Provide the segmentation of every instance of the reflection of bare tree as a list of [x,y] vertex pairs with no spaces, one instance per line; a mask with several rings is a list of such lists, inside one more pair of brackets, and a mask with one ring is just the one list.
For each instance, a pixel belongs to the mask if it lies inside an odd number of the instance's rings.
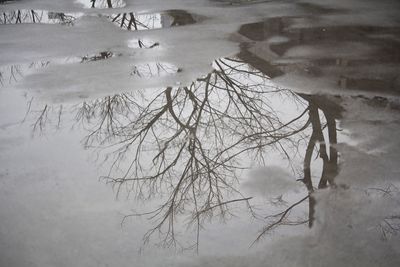
[[[393,236],[397,235],[400,231],[400,214],[397,212],[389,215],[382,219],[380,223],[377,227],[381,234],[382,240],[389,240]],[[383,188],[379,188],[373,187],[366,190],[366,195],[372,195],[384,198],[393,200],[398,197],[400,192],[399,188],[392,184],[390,184]]]
[[[305,185],[309,194],[291,205],[283,211],[273,215],[267,216],[269,222],[260,233],[255,242],[259,240],[264,234],[281,225],[296,225],[308,222],[309,227],[312,227],[315,219],[315,209],[316,201],[313,195],[315,188],[311,173],[311,164],[314,151],[318,148],[317,152],[322,161],[322,173],[318,183],[318,189],[326,188],[328,185],[335,186],[334,179],[338,172],[338,152],[335,146],[337,143],[337,134],[336,119],[340,117],[340,108],[323,96],[313,96],[298,94],[307,101],[309,118],[308,123],[311,124],[312,131],[307,145],[303,163],[303,170],[304,176],[301,180]],[[288,220],[291,210],[306,201],[308,200],[309,211],[307,220],[298,220],[296,221]],[[322,112],[326,121],[325,126],[321,121],[321,117],[319,112]],[[323,131],[326,127],[328,132],[326,139]]]
[[[231,205],[245,202],[252,213],[251,197],[242,196],[235,185],[242,169],[247,167],[249,158],[257,160],[261,165],[271,148],[278,150],[291,162],[293,153],[297,153],[304,148],[301,179],[308,192],[297,200],[290,203],[279,212],[266,217],[266,223],[256,241],[266,233],[282,225],[297,225],[306,223],[313,227],[315,212],[314,192],[319,189],[335,185],[334,179],[338,171],[338,153],[336,149],[337,137],[336,119],[340,118],[341,109],[332,99],[324,96],[298,94],[272,86],[265,74],[239,59],[223,59],[214,62],[215,70],[187,87],[167,88],[154,92],[139,92],[110,96],[77,106],[76,119],[90,131],[84,140],[85,147],[100,147],[112,152],[106,157],[112,161],[110,172],[104,178],[120,190],[125,187],[138,197],[146,200],[157,195],[165,196],[161,205],[147,213],[130,214],[126,217],[148,215],[155,224],[145,236],[146,242],[156,232],[164,234],[164,245],[176,245],[175,225],[177,216],[186,214],[197,233],[196,245],[198,246],[200,229],[205,220],[217,216],[227,217],[231,214]],[[384,239],[398,233],[400,217],[394,214],[385,218],[378,227]],[[298,113],[289,118],[283,119],[272,102],[277,97],[298,106]],[[322,173],[316,179],[312,172],[312,155],[318,155],[322,162]],[[291,214],[294,209],[306,205],[310,208],[307,216],[293,220]],[[35,128],[42,128],[50,107],[46,106],[35,124]],[[373,189],[386,195],[392,193],[393,188],[383,189]]]
[[[267,218],[267,224],[259,236],[279,226],[306,223],[313,226],[315,201],[313,194],[315,188],[323,188],[334,183],[334,178],[338,170],[338,154],[334,146],[337,142],[335,121],[341,113],[334,103],[321,96],[309,96],[273,86],[265,74],[271,70],[272,66],[266,71],[264,62],[254,59],[243,49],[238,58],[222,59],[214,62],[215,70],[186,87],[168,88],[157,91],[115,95],[82,104],[78,109],[76,119],[91,130],[84,141],[85,147],[105,147],[114,149],[108,158],[113,158],[109,173],[104,178],[118,188],[127,187],[135,192],[137,197],[147,199],[162,191],[168,196],[159,207],[148,213],[157,224],[146,234],[146,240],[158,230],[166,235],[164,241],[166,245],[176,244],[174,226],[176,216],[183,213],[189,213],[191,223],[196,226],[197,236],[205,219],[218,215],[223,217],[230,214],[229,204],[245,201],[251,210],[248,197],[242,196],[236,186],[239,173],[249,165],[248,158],[264,164],[270,150],[278,150],[291,162],[291,154],[297,153],[306,139],[303,167],[303,176],[300,180],[305,184],[308,194],[298,201],[290,204],[285,210]],[[133,67],[131,75],[147,77],[163,72],[180,71],[167,64],[156,63]],[[274,105],[277,99],[285,99],[298,108],[299,113],[290,118],[283,119]],[[311,162],[316,150],[323,163],[323,171],[318,182],[312,179]],[[293,221],[290,217],[291,211],[307,201],[309,206],[308,218]],[[46,105],[35,121],[34,130],[41,131],[49,120],[50,107]],[[79,59],[81,63],[106,59],[115,56],[110,50],[93,55],[88,55]],[[125,13],[114,17],[115,21],[127,21]],[[58,111],[58,124],[60,126],[62,107]],[[134,21],[125,27],[135,27]],[[128,17],[136,22],[134,14]],[[324,135],[325,128],[328,134]]]
[[[10,65],[12,66],[4,67],[1,69],[0,70],[0,83],[3,87],[5,84],[5,82],[8,82],[10,84],[14,82],[18,81],[19,78],[23,76],[22,72],[21,71],[20,66],[16,65]],[[5,73],[9,73],[8,74],[6,78]]]
[[121,13],[109,16],[109,18],[112,22],[120,27],[120,28],[131,31],[145,30],[184,25],[192,24],[196,22],[192,14],[182,10],[171,10],[160,13],[148,14],[136,14],[132,12],[126,13]]
[[[101,52],[78,57],[70,57],[55,59],[52,61],[43,61],[33,62],[29,64],[17,64],[8,66],[0,67],[0,85],[3,86],[7,84],[11,84],[20,80],[29,73],[41,68],[45,68],[51,65],[78,63],[86,63],[104,60],[114,57],[119,57],[123,54],[116,54],[110,51],[101,51]],[[181,71],[181,69],[171,64],[162,62],[152,62],[150,63],[146,63],[133,65],[129,74],[130,76],[140,78],[163,77],[161,76],[171,75]]]
[[110,8],[123,7],[125,4],[123,0],[88,0],[91,4],[91,8]]
[[[314,189],[334,185],[333,180],[337,172],[338,154],[334,146],[337,142],[335,121],[341,112],[334,103],[323,97],[299,94],[273,86],[264,73],[238,58],[216,60],[214,63],[215,70],[186,87],[168,88],[153,92],[138,92],[134,94],[119,94],[83,104],[78,110],[76,119],[91,130],[84,141],[85,147],[103,147],[112,148],[112,165],[106,179],[118,188],[127,187],[135,192],[137,197],[147,199],[162,191],[168,196],[159,207],[147,214],[158,223],[147,233],[146,239],[159,230],[165,234],[164,242],[168,245],[176,244],[174,225],[176,216],[182,213],[190,213],[190,223],[195,224],[198,234],[205,219],[218,215],[224,217],[230,214],[229,204],[245,201],[251,210],[248,197],[243,196],[236,187],[238,174],[249,165],[248,158],[264,164],[271,149],[279,151],[291,162],[291,154],[300,152],[301,143],[305,143],[302,181],[309,193],[300,200],[291,204],[283,211],[267,217],[267,224],[259,236],[281,225],[306,224],[313,225],[315,201],[313,195]],[[283,119],[273,103],[285,98],[300,111],[290,118]],[[316,150],[323,163],[323,170],[319,181],[313,181],[311,173],[311,162]],[[50,106],[46,105],[35,120],[34,130],[42,131],[49,120]],[[291,211],[308,200],[309,217],[295,221],[290,218]],[[112,57],[114,53],[107,51],[83,57],[80,62],[96,61]],[[146,69],[135,68],[135,75],[145,75],[151,68],[149,64]],[[57,122],[60,126],[62,110],[60,106]],[[156,64],[158,68],[170,67]]]
[[[187,87],[167,88],[152,96],[123,94],[105,98],[91,103],[85,103],[79,110],[77,118],[83,123],[92,127],[91,132],[85,139],[85,146],[115,146],[113,163],[109,173],[105,178],[120,189],[126,185],[135,192],[138,197],[149,198],[161,190],[168,193],[166,201],[156,209],[148,213],[158,223],[146,234],[146,241],[156,230],[165,234],[164,242],[168,245],[175,244],[174,224],[176,215],[186,212],[190,213],[190,223],[194,223],[198,232],[203,221],[215,215],[226,216],[229,212],[229,204],[243,200],[248,204],[249,198],[242,196],[235,186],[240,171],[248,165],[243,160],[250,157],[263,164],[269,149],[279,150],[291,161],[290,152],[299,148],[299,140],[309,139],[304,160],[304,176],[302,180],[310,193],[306,197],[283,212],[270,217],[269,223],[262,233],[284,224],[295,224],[288,221],[290,210],[308,199],[310,208],[309,218],[296,223],[308,222],[312,226],[315,202],[312,196],[314,186],[311,177],[311,158],[316,147],[319,143],[319,154],[324,163],[322,176],[319,182],[319,189],[332,183],[337,170],[337,152],[334,147],[329,146],[329,158],[326,150],[329,143],[336,144],[336,115],[330,113],[329,105],[321,104],[326,99],[297,94],[272,86],[263,73],[236,59],[223,59],[215,62],[216,70]],[[289,120],[282,120],[271,102],[276,97],[290,99],[294,105],[302,106],[302,111]],[[318,109],[323,112],[327,121],[325,126],[321,121]],[[328,126],[329,142],[325,140],[322,130]],[[310,125],[311,137],[307,134]],[[230,195],[235,198],[227,200]]]
[[389,217],[384,218],[382,222],[380,223],[379,227],[382,234],[382,238],[383,240],[387,240],[392,236],[397,235],[400,231],[400,215],[396,214],[398,215],[387,216]]
[[0,70],[0,85],[4,86],[6,83],[11,84],[18,81],[18,80],[23,78],[25,72],[34,69],[42,68],[47,67],[50,63],[50,61],[41,61],[39,62],[33,62],[29,64],[19,64],[1,67]]
[[173,74],[181,71],[181,69],[176,67],[173,65],[166,63],[157,62],[153,63],[149,63],[134,65],[130,74],[131,76],[135,76],[141,78],[145,78],[160,77],[166,75]]
[[[32,108],[34,99],[33,97],[27,102],[27,111],[24,118],[21,123],[25,122],[30,113],[34,115],[34,120],[32,124],[32,136],[34,136],[37,132],[41,134],[45,132],[46,126],[55,124],[55,129],[59,129],[61,125],[61,118],[63,111],[63,105],[56,106],[52,106],[47,104],[42,108],[38,110],[35,110]],[[54,120],[53,114],[56,114],[56,119]]]
[[[305,185],[308,192],[307,196],[290,206],[285,210],[274,215],[267,217],[270,221],[257,238],[257,240],[267,232],[282,224],[288,224],[290,225],[308,222],[309,227],[312,227],[314,221],[315,207],[315,200],[313,193],[316,187],[312,178],[311,165],[313,155],[316,150],[319,156],[322,160],[322,172],[317,188],[320,189],[325,188],[329,185],[334,186],[334,178],[338,172],[338,153],[335,147],[337,143],[337,136],[336,119],[340,118],[341,108],[326,97],[315,95],[298,94],[302,99],[306,101],[309,118],[309,122],[312,131],[307,144],[303,164],[303,172],[304,176],[300,179]],[[263,58],[264,54],[256,55],[249,51],[248,45],[242,45],[242,49],[238,56],[252,66],[273,77],[284,74],[279,67],[271,64]],[[294,221],[288,220],[291,210],[306,201],[308,199],[309,211],[309,215],[307,221]],[[272,20],[262,28],[268,36],[270,31],[274,32],[276,31],[280,32],[283,27],[281,20]],[[257,38],[264,39],[265,35],[255,35],[252,30],[244,32],[244,25],[241,30],[247,35],[252,38]],[[324,122],[321,121],[320,113],[323,113]],[[322,131],[327,128],[327,134],[326,137]],[[259,27],[254,29],[258,31]]]
[[[323,162],[323,170],[318,185],[319,189],[327,187],[327,185],[334,185],[334,178],[337,174],[338,168],[338,153],[335,147],[337,143],[337,132],[335,119],[339,116],[331,113],[332,107],[326,106],[326,100],[321,97],[315,96],[301,96],[308,100],[309,106],[309,115],[312,128],[312,133],[307,148],[304,160],[304,177],[303,181],[307,188],[310,194],[314,191],[314,186],[311,177],[311,160],[313,152],[318,142],[319,146],[318,153]],[[310,206],[309,210],[310,215],[309,220],[309,227],[313,225],[315,200],[311,195],[309,201]],[[322,125],[319,113],[319,109],[323,113],[326,120],[326,125]],[[326,126],[328,130],[328,141],[324,138],[323,130]],[[329,149],[329,154],[328,156],[327,149]]]
[[76,16],[72,14],[69,14],[53,12],[34,10],[18,10],[14,11],[10,11],[2,12],[0,19],[0,24],[10,24],[33,23],[57,23],[67,25],[72,25],[76,18]]
[[[111,16],[111,21],[116,24],[123,29],[137,31],[137,30],[148,29],[154,28],[155,22],[157,19],[156,15],[146,15],[145,17],[141,16],[137,16],[132,12],[128,13],[124,13],[116,14],[115,16]],[[138,19],[141,18],[142,20]]]
[[96,61],[107,59],[112,57],[115,55],[110,51],[105,51],[98,53],[99,54],[83,56],[81,60],[81,63],[87,62]]
[[35,70],[48,67],[51,64],[55,64],[80,63],[85,63],[95,61],[104,60],[112,57],[115,55],[110,51],[103,51],[96,54],[81,56],[83,57],[73,57],[69,58],[69,57],[59,59],[55,59],[52,61],[48,60],[35,62],[32,62],[28,64],[17,64],[8,66],[0,67],[0,85],[4,86],[6,83],[11,84],[18,81],[23,78],[26,74]]
[[[121,13],[114,15],[109,16],[109,20],[115,24],[122,29],[132,31],[144,30],[157,28],[161,27],[159,14],[141,15],[137,15],[132,12],[128,13]],[[139,48],[152,48],[158,45],[157,43],[146,44],[143,40],[139,39],[137,41]]]

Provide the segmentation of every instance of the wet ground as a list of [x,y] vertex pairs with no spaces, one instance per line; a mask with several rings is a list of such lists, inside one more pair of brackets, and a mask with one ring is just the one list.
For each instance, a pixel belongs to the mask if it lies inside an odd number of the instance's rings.
[[400,266],[400,191],[398,158],[400,153],[400,5],[395,1],[308,1],[80,0],[75,1],[15,0],[0,3],[0,266],[348,266]]

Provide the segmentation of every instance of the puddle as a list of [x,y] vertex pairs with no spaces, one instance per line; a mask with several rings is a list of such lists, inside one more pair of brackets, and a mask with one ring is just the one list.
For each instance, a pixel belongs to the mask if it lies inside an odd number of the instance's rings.
[[160,45],[158,42],[155,42],[151,40],[144,38],[140,39],[132,39],[128,41],[128,47],[131,48],[135,49],[138,48],[149,49],[157,47]]
[[133,66],[130,74],[132,77],[143,78],[162,77],[174,74],[182,71],[181,69],[169,63],[155,62],[151,62],[149,63],[139,64]]
[[220,4],[225,5],[229,5],[238,6],[243,5],[256,4],[264,2],[268,2],[271,0],[211,0],[213,1]]
[[74,64],[85,63],[103,60],[109,59],[118,56],[123,56],[109,51],[104,51],[99,53],[90,55],[86,55],[79,57],[75,56],[58,58],[54,58],[47,60],[39,61],[35,62],[18,64],[5,66],[0,66],[0,85],[4,86],[9,85],[16,83],[20,81],[25,77],[35,73],[40,69],[43,69],[52,66]]
[[[81,57],[80,63],[90,62],[94,61],[98,61],[102,60],[109,59],[116,56],[113,52],[109,51],[105,51],[94,55],[88,55]],[[123,55],[119,55],[117,56],[121,56]]]
[[69,13],[53,12],[41,10],[16,10],[14,11],[5,11],[1,12],[0,20],[0,24],[33,24],[35,23],[52,24],[73,25],[75,20],[83,15],[83,13]]
[[[49,60],[34,62],[27,64],[19,64],[0,67],[0,86],[6,86],[11,85],[19,82],[30,75],[40,73],[42,69],[59,66],[67,66],[71,67],[78,66],[78,64],[90,64],[96,62],[108,60],[114,58],[123,57],[124,55],[120,54],[116,54],[110,51],[105,51],[95,54],[76,57],[54,58]],[[182,69],[172,64],[165,62],[150,62],[135,64],[130,64],[125,60],[123,64],[129,66],[126,75],[137,80],[138,79],[146,79],[167,77],[178,73],[182,71]],[[125,57],[130,58],[129,54]]]
[[47,67],[50,63],[50,61],[43,61],[39,62],[36,62],[28,64],[20,64],[16,65],[4,66],[0,67],[0,85],[3,86],[12,84],[17,82],[21,80],[27,75],[34,72],[35,69]]
[[[334,184],[334,179],[338,172],[339,154],[335,147],[338,141],[338,121],[341,117],[340,98],[330,98],[323,96],[299,94],[273,84],[265,73],[239,58],[225,58],[214,61],[214,71],[203,77],[199,78],[187,87],[171,87],[113,95],[76,105],[68,112],[64,107],[63,112],[74,114],[75,123],[88,131],[82,141],[85,148],[99,151],[98,157],[106,153],[104,164],[111,165],[109,172],[102,177],[117,188],[117,194],[126,194],[121,188],[141,188],[139,194],[146,199],[162,196],[165,200],[158,216],[152,218],[155,223],[161,223],[159,228],[172,227],[164,217],[176,216],[168,210],[173,209],[180,213],[194,213],[196,208],[202,219],[214,214],[213,206],[219,205],[219,199],[236,196],[235,202],[247,202],[250,198],[241,198],[237,182],[244,179],[243,169],[261,166],[266,162],[270,165],[288,166],[288,171],[278,167],[259,169],[256,173],[257,178],[251,178],[246,188],[253,192],[271,192],[260,199],[254,198],[253,203],[264,203],[266,198],[283,197],[288,202],[301,200],[292,211],[293,217],[288,214],[284,219],[295,223],[313,225],[315,217],[315,200],[311,195],[315,188],[323,188]],[[167,75],[181,71],[170,64],[160,63],[134,65],[131,75],[143,78]],[[46,105],[38,117],[30,117],[35,131],[42,131],[48,128],[46,122],[57,121],[58,125],[63,124],[64,117],[54,108],[53,120],[49,114],[50,107]],[[271,171],[276,175],[287,177],[291,181],[275,183],[280,189],[261,189],[267,182],[260,182],[259,176]],[[275,220],[270,220],[271,231],[280,225]],[[226,205],[218,207],[227,213],[230,208]],[[282,192],[280,196],[275,193],[291,188],[294,192]],[[310,207],[308,214],[301,216],[306,208]],[[192,206],[194,199],[198,206]],[[147,188],[149,181],[152,189]],[[44,121],[41,114],[46,114]],[[193,185],[193,178],[198,182]]]
[[120,8],[126,6],[125,1],[121,0],[76,0],[77,3],[81,4],[86,8],[97,8],[101,9],[110,8]]
[[0,4],[5,4],[15,2],[19,0],[0,0]]
[[193,15],[185,11],[181,10],[171,10],[162,13],[144,14],[136,14],[132,12],[128,13],[121,13],[115,14],[108,16],[109,20],[122,29],[132,31],[147,30],[164,28],[187,25],[195,23],[196,21]]

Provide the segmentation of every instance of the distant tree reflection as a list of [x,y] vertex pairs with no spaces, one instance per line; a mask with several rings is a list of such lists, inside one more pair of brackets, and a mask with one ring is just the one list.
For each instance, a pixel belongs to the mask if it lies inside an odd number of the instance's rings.
[[109,16],[110,21],[111,21],[118,26],[123,29],[131,31],[146,30],[178,26],[186,25],[190,24],[194,24],[196,21],[193,15],[183,10],[168,10],[160,13],[140,14],[136,14],[132,12],[126,13],[120,13]]
[[83,56],[81,59],[81,63],[95,61],[103,60],[108,59],[114,56],[114,53],[110,51],[103,51],[97,54],[93,55],[91,55]]
[[55,24],[72,25],[77,18],[78,14],[69,14],[58,12],[52,12],[41,10],[16,10],[14,11],[4,11],[0,16],[0,24],[11,24],[34,23],[40,23]]
[[50,61],[44,60],[46,61],[33,62],[29,64],[18,64],[0,67],[0,85],[3,86],[17,82],[21,79],[23,78],[26,73],[27,72],[34,69],[44,68],[50,65]]
[[[195,23],[196,21],[193,15],[183,10],[169,10],[159,13],[141,14],[137,14],[133,12],[112,14],[107,16],[109,20],[123,30],[134,31],[149,30],[163,28],[186,25]],[[153,42],[146,42],[141,39],[137,39],[137,48],[153,48],[159,45],[159,43]]]
[[[12,84],[21,80],[29,73],[33,73],[39,69],[45,68],[56,65],[86,63],[101,61],[113,58],[114,57],[120,57],[123,55],[119,53],[114,53],[111,51],[103,51],[93,54],[89,54],[78,57],[68,57],[50,60],[34,62],[27,64],[18,64],[0,67],[0,85],[4,86],[8,84]],[[142,79],[172,75],[182,71],[182,69],[168,63],[162,62],[150,62],[148,63],[144,63],[132,65],[130,69],[127,73],[129,76]]]

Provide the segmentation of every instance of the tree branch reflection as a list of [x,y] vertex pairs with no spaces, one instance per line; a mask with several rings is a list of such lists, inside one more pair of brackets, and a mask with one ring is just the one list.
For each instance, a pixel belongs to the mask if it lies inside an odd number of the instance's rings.
[[[309,226],[313,225],[315,209],[314,186],[311,173],[311,162],[313,153],[318,149],[318,155],[323,161],[323,171],[318,183],[318,189],[334,184],[334,179],[338,169],[338,154],[334,146],[337,141],[335,119],[339,117],[336,112],[331,112],[332,103],[323,97],[296,94],[291,91],[273,86],[266,75],[237,58],[215,60],[215,70],[186,87],[168,88],[153,92],[141,92],[115,95],[84,104],[79,108],[76,119],[91,129],[90,133],[84,140],[85,147],[101,147],[105,149],[112,149],[113,160],[109,173],[103,178],[116,186],[118,194],[123,186],[133,190],[136,196],[143,199],[148,199],[162,192],[167,194],[167,199],[157,209],[145,214],[158,223],[145,235],[146,242],[155,231],[164,234],[164,245],[176,245],[174,226],[176,215],[189,212],[190,224],[196,224],[199,231],[204,220],[217,216],[224,217],[230,215],[229,203],[244,201],[251,211],[250,198],[244,196],[237,188],[238,176],[242,170],[248,168],[248,159],[254,160],[260,164],[265,164],[268,151],[273,150],[280,151],[290,162],[292,151],[299,150],[300,142],[308,139],[304,160],[304,176],[300,179],[305,185],[308,191],[308,195],[281,213],[268,217],[268,224],[261,233],[258,239],[267,232],[281,225],[290,225],[308,222]],[[302,111],[291,118],[284,120],[274,106],[272,101],[277,98],[288,100]],[[290,211],[308,199],[309,204],[309,215],[307,219],[296,221],[289,220]],[[323,133],[324,127],[328,129],[327,140]],[[319,112],[323,113],[323,122]],[[233,195],[234,199],[226,200]]]

